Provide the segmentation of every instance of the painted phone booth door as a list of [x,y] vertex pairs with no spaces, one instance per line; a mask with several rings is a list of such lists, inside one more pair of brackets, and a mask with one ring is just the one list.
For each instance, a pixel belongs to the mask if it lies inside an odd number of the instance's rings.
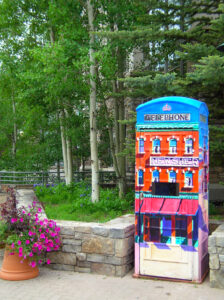
[[201,282],[208,271],[208,156],[208,110],[205,103],[190,98],[178,97],[165,97],[150,101],[137,107],[136,142],[135,213],[135,276],[152,276],[186,280]]

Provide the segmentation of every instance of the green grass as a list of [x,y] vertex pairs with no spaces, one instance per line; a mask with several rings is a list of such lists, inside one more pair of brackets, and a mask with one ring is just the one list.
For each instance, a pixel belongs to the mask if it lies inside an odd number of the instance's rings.
[[91,203],[91,187],[87,183],[83,182],[82,183],[74,184],[67,186],[61,184],[52,187],[42,186],[36,186],[35,189],[37,197],[43,204],[48,218],[59,220],[70,220],[88,222],[105,222],[127,213],[134,213],[134,192],[131,191],[121,199],[118,196],[118,189],[100,189],[100,201],[96,203]]

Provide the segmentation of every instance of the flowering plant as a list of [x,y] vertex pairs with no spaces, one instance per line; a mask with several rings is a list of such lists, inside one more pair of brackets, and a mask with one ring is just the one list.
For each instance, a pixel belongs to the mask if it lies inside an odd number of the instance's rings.
[[17,208],[17,201],[13,189],[10,189],[10,196],[5,203],[1,204],[0,211],[1,209],[1,219],[0,238],[6,243],[7,247],[10,251],[10,254],[18,253],[22,263],[24,259],[29,258],[31,267],[34,267],[38,264],[46,263],[49,264],[50,260],[46,258],[46,253],[52,251],[58,250],[61,246],[60,229],[53,220],[43,219],[40,217],[42,210],[39,203],[35,201],[26,209],[25,207]]

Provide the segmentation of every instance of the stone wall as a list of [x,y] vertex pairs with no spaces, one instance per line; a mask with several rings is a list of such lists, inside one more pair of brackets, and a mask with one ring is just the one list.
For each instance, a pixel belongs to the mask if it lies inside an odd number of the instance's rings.
[[112,276],[123,276],[133,267],[134,257],[134,215],[126,215],[119,218],[115,219],[103,224],[95,223],[89,223],[69,221],[56,221],[61,228],[61,232],[63,244],[61,251],[47,254],[51,261],[49,267],[58,270],[66,270],[89,273],[95,273]]
[[209,252],[209,257],[210,277],[210,285],[211,287],[220,288],[224,288],[224,224],[222,224],[215,230],[209,238],[208,244],[209,246],[208,250]]

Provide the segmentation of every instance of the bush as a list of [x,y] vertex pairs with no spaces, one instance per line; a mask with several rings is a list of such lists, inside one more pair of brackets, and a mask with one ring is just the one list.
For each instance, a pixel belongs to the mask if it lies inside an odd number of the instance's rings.
[[56,186],[36,186],[35,190],[38,198],[44,204],[46,213],[47,213],[48,217],[56,219],[74,220],[85,221],[98,221],[103,222],[126,213],[133,213],[134,195],[134,191],[129,191],[121,200],[118,196],[118,189],[100,189],[100,201],[96,203],[91,203],[91,186],[85,182],[68,185],[60,184]]

